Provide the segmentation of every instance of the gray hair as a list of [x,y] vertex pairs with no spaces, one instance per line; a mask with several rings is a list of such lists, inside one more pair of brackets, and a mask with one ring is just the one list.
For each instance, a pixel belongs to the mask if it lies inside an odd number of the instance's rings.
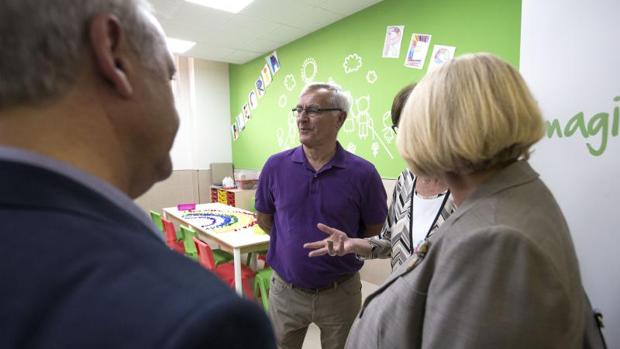
[[313,83],[306,85],[300,94],[300,97],[308,93],[308,92],[323,89],[330,91],[331,95],[331,102],[333,106],[341,109],[348,114],[351,104],[351,99],[350,94],[343,91],[341,87],[335,84],[331,83]]
[[98,13],[106,12],[114,14],[120,21],[132,47],[149,68],[154,68],[156,54],[165,45],[148,16],[152,11],[149,3],[144,0],[1,0],[0,6],[0,109],[32,103],[40,103],[58,97],[67,91],[76,80],[81,67],[80,58],[89,40],[88,23],[92,17]]

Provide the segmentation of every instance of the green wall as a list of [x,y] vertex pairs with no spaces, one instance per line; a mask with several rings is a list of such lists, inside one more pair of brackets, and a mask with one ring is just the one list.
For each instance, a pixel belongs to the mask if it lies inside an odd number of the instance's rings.
[[[405,166],[396,149],[389,116],[389,111],[393,97],[403,85],[420,80],[425,73],[434,44],[456,46],[456,55],[482,51],[495,53],[518,67],[520,42],[521,0],[384,0],[384,1],[277,49],[281,67],[266,90],[266,94],[258,100],[258,104],[239,139],[233,142],[233,161],[236,168],[260,169],[270,155],[298,145],[298,138],[291,110],[297,103],[298,96],[305,83],[302,79],[304,63],[312,60],[317,64],[305,63],[305,76],[311,75],[317,67],[314,81],[334,81],[352,94],[353,100],[351,113],[338,138],[345,149],[355,145],[355,153],[374,163],[383,178],[395,178]],[[230,65],[230,82],[231,124],[248,100],[248,96],[266,61],[261,57],[244,65]],[[404,60],[412,33],[432,34],[432,39],[423,71],[404,67]],[[384,37],[387,25],[405,25],[405,30],[399,59],[382,58]],[[362,65],[358,71],[346,73],[343,66],[346,57],[355,53],[361,57]],[[372,84],[367,81],[368,71],[375,71],[377,79]],[[292,89],[291,78],[285,78],[290,74],[296,82]]]

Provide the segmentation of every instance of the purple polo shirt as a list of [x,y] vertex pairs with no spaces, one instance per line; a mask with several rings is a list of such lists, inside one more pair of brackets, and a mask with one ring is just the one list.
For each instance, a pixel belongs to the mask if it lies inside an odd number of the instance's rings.
[[319,222],[346,232],[350,237],[362,237],[367,225],[383,224],[387,215],[386,194],[379,174],[371,163],[345,150],[338,144],[335,156],[319,171],[315,172],[307,160],[301,146],[270,156],[260,174],[255,204],[257,211],[268,214],[273,214],[274,221],[267,260],[270,265],[285,281],[304,288],[322,288],[346,274],[352,274],[360,269],[364,264],[353,255],[339,257],[326,255],[312,258],[308,257],[309,250],[303,248],[304,243],[325,239],[327,235],[319,230],[316,226]]

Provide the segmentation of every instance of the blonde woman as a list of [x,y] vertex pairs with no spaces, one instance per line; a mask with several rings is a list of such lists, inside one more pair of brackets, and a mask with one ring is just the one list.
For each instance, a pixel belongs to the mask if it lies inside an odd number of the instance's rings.
[[400,120],[397,146],[413,173],[426,177],[445,179],[458,208],[442,226],[424,242],[414,255],[398,268],[378,290],[367,298],[351,330],[346,348],[577,348],[582,345],[586,304],[573,244],[563,215],[551,193],[527,162],[531,147],[543,136],[544,128],[541,113],[520,74],[507,63],[490,54],[471,54],[452,60],[423,79],[409,97]]

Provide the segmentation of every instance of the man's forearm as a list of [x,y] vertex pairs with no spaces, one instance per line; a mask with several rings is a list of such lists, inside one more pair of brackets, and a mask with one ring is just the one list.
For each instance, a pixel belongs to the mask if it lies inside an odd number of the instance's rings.
[[257,223],[261,229],[267,233],[268,234],[270,234],[273,224],[273,216],[259,213],[257,215]]
[[378,235],[380,233],[383,226],[383,224],[374,224],[376,225],[371,225],[367,226],[364,233],[364,237],[370,237]]
[[259,227],[264,231],[266,232],[264,233],[270,234],[273,224],[271,223],[267,224],[269,223],[261,222],[259,219],[258,223]]

